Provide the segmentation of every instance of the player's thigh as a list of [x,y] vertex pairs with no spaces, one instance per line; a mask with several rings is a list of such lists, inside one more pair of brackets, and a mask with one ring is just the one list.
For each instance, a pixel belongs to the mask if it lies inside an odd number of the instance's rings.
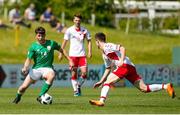
[[81,68],[87,67],[87,58],[84,56],[80,57],[78,59],[78,66]]
[[107,78],[105,82],[103,83],[105,84],[109,84],[117,82],[117,81],[121,79],[116,75],[114,73],[110,73]]
[[33,83],[35,83],[35,80],[31,79],[30,75],[27,75],[22,85],[20,86],[23,87],[27,87]]
[[87,59],[84,55],[83,57],[79,57],[79,63],[78,64],[81,70],[82,74],[86,74],[87,70]]
[[[74,69],[78,68],[78,57],[71,57],[73,56],[70,57],[72,61],[74,64]],[[71,68],[71,67],[70,66],[70,68]]]

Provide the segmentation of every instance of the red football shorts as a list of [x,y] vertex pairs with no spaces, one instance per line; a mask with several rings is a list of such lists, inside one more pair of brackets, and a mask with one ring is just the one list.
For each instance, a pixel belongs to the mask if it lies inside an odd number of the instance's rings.
[[72,57],[71,55],[70,59],[71,58],[74,64],[74,67],[87,67],[87,61],[86,56],[78,57]]
[[142,79],[138,74],[137,75],[136,68],[134,66],[127,64],[123,64],[123,65],[119,67],[112,72],[113,73],[119,77],[121,80],[121,78],[125,78],[131,82],[133,85],[135,81]]

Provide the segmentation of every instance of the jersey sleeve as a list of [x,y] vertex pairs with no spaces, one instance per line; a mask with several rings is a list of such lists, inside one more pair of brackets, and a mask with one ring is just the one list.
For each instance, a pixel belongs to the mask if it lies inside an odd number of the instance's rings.
[[54,41],[53,42],[53,46],[55,50],[59,50],[61,46],[61,45]]
[[111,62],[107,57],[107,56],[103,54],[104,55],[102,55],[105,67],[107,68],[111,66]]
[[34,52],[33,47],[30,47],[28,50],[27,58],[32,59],[34,55]]
[[70,38],[70,33],[69,29],[67,29],[64,35],[64,39],[67,40],[71,39]]

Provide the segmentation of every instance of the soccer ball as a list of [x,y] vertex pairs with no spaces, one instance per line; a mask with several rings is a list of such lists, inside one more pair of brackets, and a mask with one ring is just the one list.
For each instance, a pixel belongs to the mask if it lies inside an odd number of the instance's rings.
[[41,104],[52,104],[52,96],[50,96],[50,95],[46,93],[47,94],[42,95],[41,98]]

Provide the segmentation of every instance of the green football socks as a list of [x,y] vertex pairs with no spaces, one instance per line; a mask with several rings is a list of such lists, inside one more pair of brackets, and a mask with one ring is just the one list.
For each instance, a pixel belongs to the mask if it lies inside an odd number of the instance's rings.
[[16,95],[17,98],[21,98],[22,94],[18,93]]
[[42,87],[41,90],[40,94],[38,95],[40,96],[44,95],[49,89],[51,86],[52,85],[50,85],[45,82]]

